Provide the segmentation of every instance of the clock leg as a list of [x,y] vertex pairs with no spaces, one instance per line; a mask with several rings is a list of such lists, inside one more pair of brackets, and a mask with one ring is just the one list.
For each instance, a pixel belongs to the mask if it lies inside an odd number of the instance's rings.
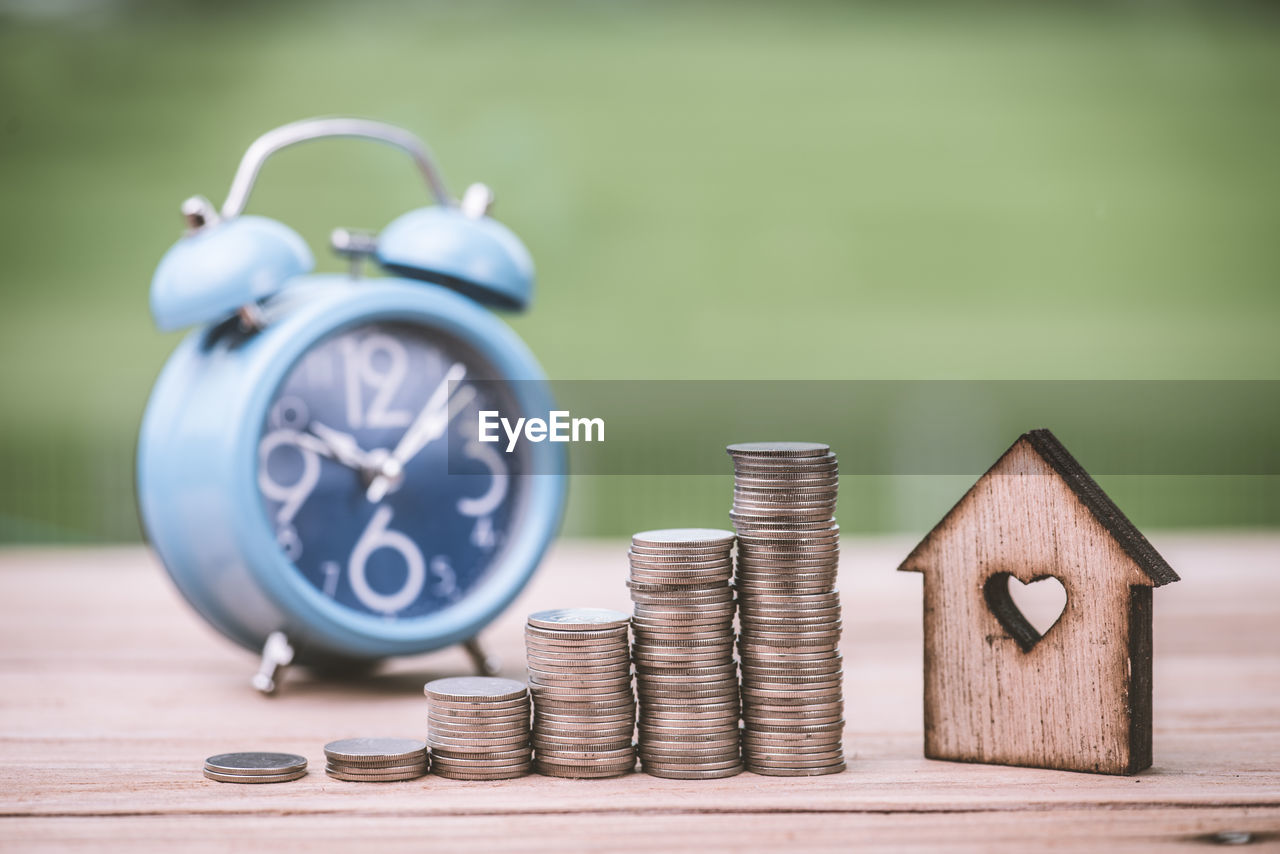
[[264,644],[259,668],[252,678],[252,684],[258,691],[266,695],[271,695],[275,693],[283,676],[283,670],[293,661],[294,651],[285,634],[280,631],[275,631],[268,636]]
[[480,675],[489,676],[495,676],[500,672],[501,662],[496,656],[491,656],[486,653],[479,640],[478,635],[464,642],[463,646],[471,660],[476,670]]

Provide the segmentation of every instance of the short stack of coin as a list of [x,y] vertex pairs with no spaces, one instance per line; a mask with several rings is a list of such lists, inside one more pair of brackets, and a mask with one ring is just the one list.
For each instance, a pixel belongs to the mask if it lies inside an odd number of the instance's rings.
[[522,776],[531,770],[532,750],[530,742],[530,702],[526,684],[515,680],[487,677],[453,677],[431,681],[423,689],[429,701],[428,740],[431,757],[431,771],[439,776],[467,780],[498,780]]
[[704,779],[733,776],[742,770],[739,730],[740,705],[736,662],[734,656],[734,600],[731,585],[733,532],[708,529],[672,529],[637,533],[632,540],[629,583],[634,609],[632,624],[638,700],[638,748],[643,771],[655,776],[680,779]]
[[635,765],[634,731],[636,709],[631,679],[628,614],[599,608],[571,608],[540,611],[529,616],[526,628],[527,667],[534,708],[532,739],[535,752],[534,767],[538,773],[552,776],[586,778],[613,777],[632,771]]
[[734,503],[731,517],[739,539],[735,585],[739,604],[744,762],[748,770],[764,775],[803,776],[836,773],[845,769],[842,744],[843,720],[842,663],[839,647],[842,622],[837,587],[839,529],[834,518],[839,467],[827,444],[775,442],[731,445],[727,449],[735,465]]
[[326,744],[324,749],[327,760],[326,773],[336,779],[355,782],[382,782],[412,780],[425,775],[428,770],[427,744],[423,741],[414,739],[377,737],[343,739]]
[[253,752],[226,753],[211,756],[205,760],[203,772],[206,778],[220,782],[250,784],[263,784],[294,781],[307,774],[307,759],[295,754],[251,751]]

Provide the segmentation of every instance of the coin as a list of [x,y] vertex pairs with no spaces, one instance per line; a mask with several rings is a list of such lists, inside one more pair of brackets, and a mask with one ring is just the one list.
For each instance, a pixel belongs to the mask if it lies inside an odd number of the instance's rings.
[[[580,644],[550,644],[530,638],[525,638],[525,652],[535,658],[549,658],[562,664],[567,659],[580,660],[589,657],[583,655],[584,647]],[[599,658],[601,663],[616,663],[625,662],[630,653],[630,640],[626,643],[614,644],[612,640],[605,644],[599,644],[589,648],[593,654],[592,659]]]
[[526,750],[521,756],[494,758],[488,757],[478,758],[474,757],[460,758],[440,756],[434,760],[434,768],[438,770],[443,769],[495,771],[512,768],[522,768],[528,766],[532,760],[532,752]]
[[834,472],[813,471],[781,472],[763,475],[740,471],[733,477],[733,488],[738,492],[748,492],[748,490],[768,490],[768,492],[786,492],[786,490],[802,490],[825,489],[834,490],[840,488],[840,476]]
[[638,668],[638,672],[647,679],[652,680],[671,679],[698,682],[705,680],[716,680],[724,678],[737,678],[737,666],[731,662],[708,667],[684,668],[678,667],[674,668],[670,667],[661,668],[647,667]]
[[299,779],[307,774],[306,770],[283,774],[227,774],[204,768],[203,773],[206,778],[219,782],[253,784],[263,784],[287,782]]
[[[474,702],[460,701],[450,701],[432,700],[432,706],[433,712],[442,718],[456,717],[498,717],[503,716],[518,717],[522,711],[527,713],[529,706],[529,700],[526,696],[524,700],[496,702],[478,707]],[[456,714],[474,711],[478,708],[482,708],[492,713],[476,715]]]
[[636,614],[633,618],[633,628],[637,625],[646,628],[676,624],[692,624],[703,623],[718,624],[731,623],[735,613],[735,604],[731,601],[721,603],[710,603],[685,607],[675,606],[660,606],[637,604],[635,608]]
[[461,727],[466,728],[477,727],[484,728],[503,725],[516,726],[528,721],[531,712],[527,706],[510,714],[498,714],[488,715],[451,709],[433,709],[428,717],[429,723],[436,724],[446,728],[454,728]]
[[817,478],[828,477],[839,479],[839,464],[833,459],[825,458],[813,458],[806,462],[798,462],[788,465],[771,463],[760,460],[748,460],[744,458],[734,462],[735,477],[746,477],[771,480],[780,485],[785,485],[789,478]]
[[803,582],[786,582],[782,581],[772,582],[750,581],[740,578],[735,583],[739,592],[746,596],[756,593],[767,593],[786,592],[795,594],[804,593],[820,594],[830,592],[834,587],[834,580],[830,578],[824,579],[810,579]]
[[558,651],[564,649],[613,649],[617,647],[625,648],[629,642],[629,634],[627,629],[615,629],[597,632],[582,630],[567,630],[560,632],[544,629],[526,628],[525,641],[535,646],[541,646]]
[[[649,665],[668,668],[681,666],[698,667],[715,666],[732,660],[733,654],[732,647],[715,647],[707,649],[696,655],[697,650],[676,648],[670,648],[667,654],[653,651],[658,648],[651,648],[637,651],[637,663],[641,665]],[[647,684],[642,672],[637,672],[638,689]]]
[[805,662],[783,668],[757,666],[752,664],[743,664],[742,673],[750,676],[753,680],[770,681],[784,681],[789,677],[794,676],[799,678],[803,681],[809,681],[816,677],[829,677],[834,674],[839,674],[841,670],[841,664],[839,660],[827,662]]
[[691,635],[715,633],[732,637],[733,631],[732,615],[715,615],[703,616],[676,613],[667,615],[647,615],[637,624],[636,637],[642,639],[659,637],[663,635],[674,635],[683,637]]
[[711,700],[694,694],[681,696],[678,695],[664,698],[645,698],[641,707],[648,715],[687,714],[695,712],[709,713],[727,711],[740,708],[739,696],[715,698]]
[[491,707],[474,704],[470,707],[448,707],[442,708],[437,705],[432,706],[429,712],[429,718],[446,725],[470,726],[491,725],[513,725],[527,719],[530,713],[530,701],[526,699],[515,705],[495,704]]
[[205,759],[204,769],[222,777],[261,776],[287,776],[293,774],[300,776],[307,770],[307,758],[295,754],[271,752],[239,752],[218,754]]
[[697,743],[693,742],[663,743],[655,743],[638,750],[638,755],[642,758],[656,759],[666,763],[685,761],[691,765],[708,762],[739,758],[740,745],[738,740],[725,739],[718,742]]
[[740,763],[718,770],[709,770],[689,769],[667,765],[657,766],[642,763],[642,770],[649,775],[661,778],[691,780],[724,778],[734,776],[744,771],[744,766]]
[[841,731],[837,729],[822,732],[808,733],[766,732],[757,731],[753,727],[752,731],[744,731],[742,737],[743,744],[749,747],[764,746],[787,747],[794,747],[818,745],[839,745],[841,740]]
[[628,551],[628,556],[638,556],[642,558],[669,558],[676,555],[683,560],[702,560],[722,558],[726,552],[732,550],[721,544],[712,543],[696,546],[645,546],[633,542]]
[[529,656],[526,664],[542,675],[555,677],[578,676],[585,678],[603,678],[623,672],[629,672],[630,659],[626,659],[625,664],[607,661],[601,662],[591,658],[579,669],[573,664],[560,659]]
[[754,597],[740,604],[740,613],[744,612],[750,615],[758,611],[761,616],[790,614],[801,617],[831,613],[839,613],[840,607],[837,594],[828,596],[784,597]]
[[336,779],[353,782],[386,782],[412,780],[423,776],[428,773],[428,764],[424,762],[418,765],[372,770],[359,770],[346,766],[331,764],[326,766],[326,774]]
[[748,563],[758,560],[775,563],[799,559],[810,560],[829,560],[838,555],[839,541],[837,537],[818,537],[808,538],[775,536],[778,532],[771,532],[770,536],[742,543],[739,548],[739,557],[747,559]]
[[735,534],[731,531],[716,529],[692,528],[643,531],[632,536],[632,545],[665,548],[670,548],[674,551],[696,546],[723,546],[726,550],[732,547]]
[[628,551],[628,559],[631,566],[657,569],[712,568],[732,562],[731,553],[723,548],[715,551],[693,553],[682,551],[671,551],[660,554],[647,554]]
[[813,768],[786,768],[755,763],[748,764],[746,769],[759,775],[796,777],[803,776],[815,776],[839,773],[844,772],[848,766],[842,761],[836,764]]
[[702,771],[737,767],[741,769],[743,761],[736,748],[730,751],[714,754],[708,753],[691,756],[685,755],[675,756],[669,755],[647,754],[638,756],[643,770],[658,769],[677,771]]
[[442,737],[432,735],[429,739],[432,750],[443,749],[449,752],[476,754],[480,753],[511,750],[518,749],[530,743],[530,738],[527,733],[516,736],[489,739],[462,737]]
[[605,732],[621,731],[624,725],[633,726],[636,713],[632,710],[624,715],[603,715],[596,717],[585,715],[566,715],[550,713],[541,713],[535,716],[534,729],[542,731],[555,731],[560,728],[567,729],[572,726],[588,728],[592,731]]
[[324,750],[328,761],[349,764],[368,765],[397,764],[410,764],[415,761],[425,761],[427,748],[425,741],[407,738],[364,737],[337,740],[326,744]]
[[695,583],[685,584],[639,582],[628,579],[626,585],[632,592],[637,591],[643,593],[678,594],[685,591],[691,591],[722,590],[727,589],[725,582],[721,579],[699,580]]
[[[661,614],[672,609],[677,613],[704,606],[710,609],[734,608],[733,589],[730,585],[732,579],[721,579],[714,582],[715,587],[675,587],[671,585],[650,585],[650,587],[662,587],[660,590],[644,589],[636,582],[626,581],[633,603],[645,606],[653,613]],[[704,598],[696,595],[712,591],[728,592],[729,596],[721,598]],[[681,596],[687,594],[686,598],[672,598]]]
[[534,742],[534,749],[544,761],[557,758],[566,759],[573,758],[585,762],[599,762],[602,754],[612,754],[618,751],[629,753],[632,749],[632,741],[629,734],[625,739],[607,741],[583,739],[579,740],[570,740],[566,739],[550,740],[540,739]]
[[820,531],[829,529],[835,522],[834,518],[811,520],[779,519],[767,519],[754,522],[751,527],[753,532],[762,535],[780,531]]
[[427,696],[434,700],[459,700],[463,701],[484,700],[485,704],[519,700],[526,696],[526,687],[524,683],[515,680],[493,677],[481,677],[468,676],[438,679],[426,684],[424,690]]
[[734,492],[734,510],[743,515],[748,515],[765,513],[788,517],[795,516],[812,516],[819,513],[829,517],[836,507],[836,500],[825,495],[807,495],[791,493],[752,493]]
[[772,462],[761,459],[742,458],[734,461],[734,476],[743,476],[761,479],[772,479],[781,484],[786,484],[788,476],[800,478],[813,478],[828,477],[839,478],[839,463],[832,457],[814,457],[803,461],[799,460],[790,463]]
[[521,745],[514,748],[495,748],[491,750],[480,750],[458,751],[445,747],[437,748],[432,751],[432,759],[457,760],[473,759],[482,760],[519,760],[528,759],[532,749],[526,745]]
[[636,584],[655,584],[665,586],[677,585],[686,583],[701,585],[708,583],[727,584],[733,575],[733,567],[731,563],[720,564],[714,571],[691,570],[687,571],[666,571],[658,572],[641,568],[632,569],[632,582]]
[[715,581],[726,570],[732,573],[733,563],[730,558],[702,561],[687,561],[663,563],[639,560],[633,557],[631,564],[633,580],[638,580],[635,575],[640,574],[651,576],[656,579],[653,583],[684,584],[699,580]]
[[527,775],[532,769],[532,763],[522,766],[499,770],[443,769],[436,771],[433,767],[433,772],[442,778],[464,781],[495,781],[513,779]]
[[489,744],[496,744],[503,741],[518,740],[527,737],[530,725],[527,720],[518,725],[503,728],[457,727],[444,727],[433,721],[429,721],[429,740],[432,745],[439,745],[447,742],[460,740],[470,742],[481,740]]
[[[733,528],[744,531],[749,531],[754,522],[764,522],[764,524],[776,524],[776,522],[816,522],[831,519],[833,508],[830,503],[815,507],[790,507],[786,508],[770,507],[740,507],[735,505],[728,515],[733,523]],[[781,527],[768,532],[788,530]]]
[[528,617],[529,626],[553,630],[607,628],[625,629],[630,619],[625,613],[609,609],[593,608],[566,608],[535,612]]
[[831,445],[818,442],[739,442],[726,448],[731,457],[822,457],[831,453]]
[[589,779],[594,779],[618,776],[634,771],[635,762],[634,757],[629,762],[612,766],[584,767],[574,765],[560,766],[547,764],[535,761],[533,767],[536,772],[542,775],[568,778]]
[[740,614],[741,619],[751,623],[753,628],[779,630],[785,627],[793,627],[793,631],[806,631],[827,626],[838,626],[842,621],[842,615],[839,608],[782,611],[781,609],[772,609],[751,607],[746,614]]
[[[730,446],[725,449],[732,459],[735,467],[747,465],[758,466],[774,465],[790,469],[802,466],[834,462],[836,455],[828,449],[823,451],[820,443],[749,443]],[[791,449],[785,444],[798,444],[806,447]]]
[[526,643],[532,648],[544,649],[553,651],[562,649],[579,650],[583,648],[583,642],[598,641],[603,649],[612,649],[625,647],[629,639],[627,632],[573,632],[567,631],[561,634],[553,634],[543,630],[535,630],[527,629],[525,635]]

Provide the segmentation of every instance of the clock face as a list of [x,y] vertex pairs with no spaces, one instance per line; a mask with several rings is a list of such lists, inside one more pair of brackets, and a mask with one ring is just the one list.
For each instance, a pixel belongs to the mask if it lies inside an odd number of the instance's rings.
[[270,404],[257,449],[257,482],[267,518],[285,555],[312,586],[339,604],[358,612],[393,619],[421,617],[451,605],[479,584],[501,552],[524,501],[528,461],[520,448],[505,454],[503,444],[477,442],[478,410],[516,411],[512,392],[470,346],[438,330],[407,323],[372,323],[342,331],[321,341],[293,366]]

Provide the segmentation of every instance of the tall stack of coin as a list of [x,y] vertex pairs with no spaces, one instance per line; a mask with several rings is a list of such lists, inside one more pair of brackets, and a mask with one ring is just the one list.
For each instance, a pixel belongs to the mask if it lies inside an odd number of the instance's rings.
[[516,680],[486,677],[452,677],[426,683],[424,691],[429,701],[428,744],[431,754],[431,770],[438,775],[454,779],[477,780],[494,780],[518,777],[528,773],[531,768],[530,719],[530,701],[526,685]]
[[418,739],[379,737],[375,738],[349,738],[327,743],[324,749],[327,760],[326,774],[337,779],[355,782],[382,782],[411,780],[426,775],[428,768],[427,744]]
[[733,532],[707,529],[674,529],[636,533],[629,553],[631,569],[628,585],[635,605],[632,622],[638,701],[638,747],[643,771],[655,776],[682,779],[705,779],[731,776],[742,771],[739,730],[740,705],[736,662],[733,655],[735,603],[731,586]]
[[630,772],[635,766],[635,702],[632,688],[628,614],[599,608],[571,608],[542,611],[530,615],[526,627],[527,664],[534,709],[532,740],[535,753],[534,768],[540,773],[552,776],[587,778],[610,777]]
[[837,458],[824,443],[773,442],[729,445],[735,468],[734,502],[731,517],[738,536],[736,587],[739,606],[740,634],[738,641],[742,678],[744,762],[748,770],[764,775],[803,776],[836,773],[845,769],[842,745],[843,719],[842,662],[838,647],[842,625],[836,584],[839,528],[834,519],[838,476]]

